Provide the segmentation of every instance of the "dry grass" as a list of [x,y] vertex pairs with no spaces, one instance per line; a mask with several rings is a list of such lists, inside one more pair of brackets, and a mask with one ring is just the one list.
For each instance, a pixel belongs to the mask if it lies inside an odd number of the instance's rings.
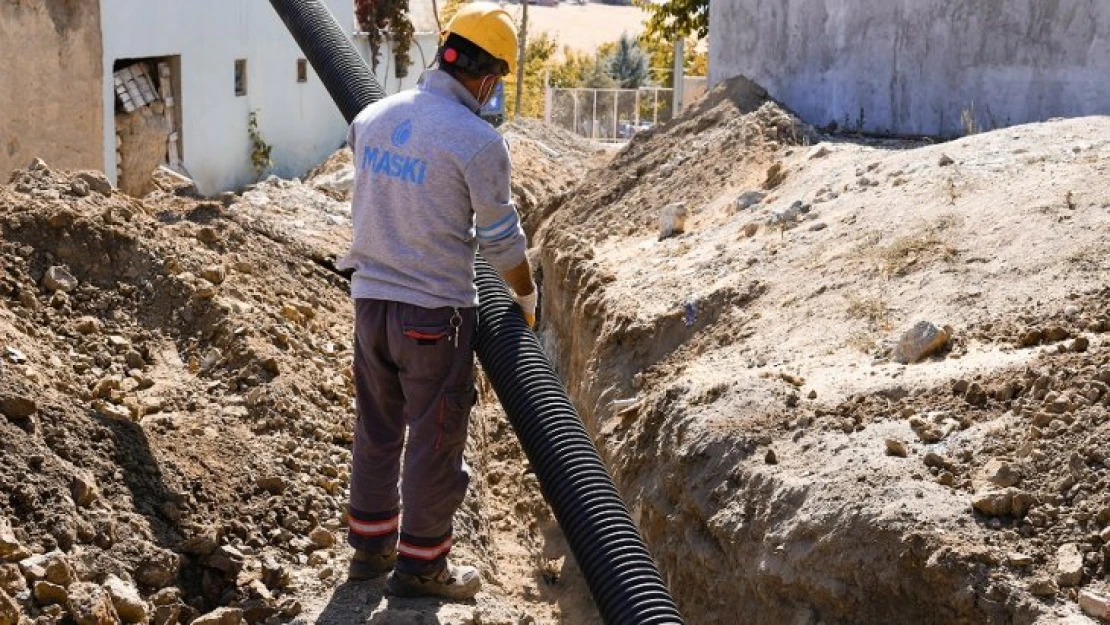
[[888,276],[904,276],[919,268],[938,262],[952,262],[958,257],[958,251],[945,240],[948,232],[958,224],[958,220],[951,215],[941,218],[926,228],[924,233],[914,236],[897,238],[891,245],[878,249],[879,268]]
[[780,185],[785,180],[787,173],[781,162],[776,162],[768,169],[765,180],[762,186],[764,190],[772,190]]
[[856,351],[868,354],[873,352],[878,348],[881,335],[890,332],[894,327],[891,317],[892,311],[883,298],[879,297],[848,297],[846,311],[849,318],[866,322],[866,328],[857,329],[851,333],[846,341],[846,345]]
[[867,297],[863,298],[853,298],[848,299],[847,313],[850,318],[866,321],[870,330],[875,331],[887,331],[891,329],[890,315],[891,311],[884,299]]

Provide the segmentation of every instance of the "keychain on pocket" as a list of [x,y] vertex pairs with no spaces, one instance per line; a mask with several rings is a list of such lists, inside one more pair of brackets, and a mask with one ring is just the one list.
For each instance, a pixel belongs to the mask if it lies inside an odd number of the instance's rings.
[[453,329],[453,337],[454,345],[457,349],[462,318],[460,313],[457,308],[454,310],[454,314],[450,320],[450,324]]

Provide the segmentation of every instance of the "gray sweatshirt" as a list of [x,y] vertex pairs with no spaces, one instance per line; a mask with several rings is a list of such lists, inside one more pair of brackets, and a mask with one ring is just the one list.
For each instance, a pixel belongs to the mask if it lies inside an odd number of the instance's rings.
[[510,161],[507,146],[500,134],[476,114],[480,104],[458,81],[440,70],[428,70],[415,89],[382,99],[363,110],[351,125],[348,140],[353,149],[356,172],[352,208],[354,231],[350,251],[339,263],[340,269],[354,269],[351,297],[397,301],[428,308],[476,306],[474,261],[477,248],[497,271],[504,273],[525,261],[526,240],[510,192]]

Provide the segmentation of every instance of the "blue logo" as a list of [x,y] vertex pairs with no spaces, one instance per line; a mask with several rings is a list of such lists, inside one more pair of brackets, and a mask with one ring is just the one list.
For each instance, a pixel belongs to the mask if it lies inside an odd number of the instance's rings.
[[393,153],[383,148],[364,146],[362,155],[357,168],[374,176],[382,175],[402,181],[419,185],[423,185],[427,176],[428,164],[424,159]]
[[407,143],[411,139],[413,127],[412,120],[406,120],[395,129],[390,140],[395,147],[401,147]]

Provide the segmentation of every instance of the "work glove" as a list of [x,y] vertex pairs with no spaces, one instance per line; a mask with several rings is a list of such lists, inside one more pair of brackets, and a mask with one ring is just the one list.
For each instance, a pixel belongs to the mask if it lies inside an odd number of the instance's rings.
[[533,289],[532,293],[524,296],[514,293],[513,297],[515,301],[520,307],[525,320],[530,328],[534,328],[536,320],[536,311],[538,290]]

